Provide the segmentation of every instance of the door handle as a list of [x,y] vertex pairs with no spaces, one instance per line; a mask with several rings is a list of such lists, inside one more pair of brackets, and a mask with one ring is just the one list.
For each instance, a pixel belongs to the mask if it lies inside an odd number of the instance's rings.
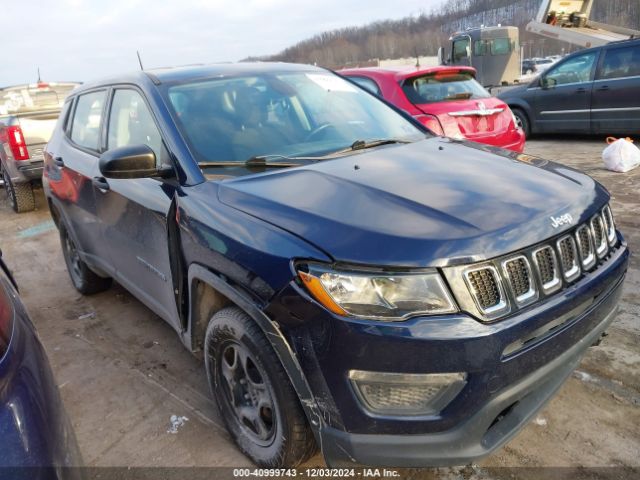
[[608,85],[604,85],[606,86],[603,86],[597,89],[597,91],[605,91],[609,90],[609,86]]
[[53,164],[59,167],[64,167],[64,162],[62,158],[63,157],[54,157],[52,161],[53,161]]
[[587,90],[583,87],[580,87],[576,89],[576,93],[585,93],[586,91]]
[[110,190],[110,187],[107,181],[104,177],[94,177],[92,180],[93,185],[103,192],[104,193],[109,190]]

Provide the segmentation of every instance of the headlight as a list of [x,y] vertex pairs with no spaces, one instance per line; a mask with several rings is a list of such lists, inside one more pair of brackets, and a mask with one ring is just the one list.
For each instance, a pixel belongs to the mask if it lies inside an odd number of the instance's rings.
[[309,265],[298,271],[299,277],[316,300],[335,314],[389,320],[402,320],[408,317],[422,314],[427,315],[450,313],[456,312],[457,308],[440,275],[436,272],[413,274],[402,273],[396,274],[336,271],[324,266]]

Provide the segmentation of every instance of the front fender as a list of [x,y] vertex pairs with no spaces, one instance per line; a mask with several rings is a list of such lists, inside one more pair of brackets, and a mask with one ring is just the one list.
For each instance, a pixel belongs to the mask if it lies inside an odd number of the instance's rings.
[[203,282],[231,301],[253,319],[263,332],[274,350],[285,370],[298,397],[319,445],[321,444],[319,434],[323,421],[317,403],[294,351],[292,349],[280,330],[278,324],[270,319],[253,301],[249,296],[229,283],[225,277],[215,273],[200,264],[191,264],[188,271],[189,297],[192,303],[190,308],[188,327],[184,334],[183,342],[191,344],[193,340],[194,330],[197,320],[194,316],[198,309],[193,304],[195,300],[194,287],[198,281]]

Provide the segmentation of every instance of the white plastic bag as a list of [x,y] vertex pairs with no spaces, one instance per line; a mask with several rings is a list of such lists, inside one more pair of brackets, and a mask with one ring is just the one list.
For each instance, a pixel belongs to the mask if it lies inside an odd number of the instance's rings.
[[631,139],[608,137],[607,140],[608,145],[604,150],[602,156],[604,163],[606,169],[622,173],[630,171],[640,165],[640,149],[633,144]]

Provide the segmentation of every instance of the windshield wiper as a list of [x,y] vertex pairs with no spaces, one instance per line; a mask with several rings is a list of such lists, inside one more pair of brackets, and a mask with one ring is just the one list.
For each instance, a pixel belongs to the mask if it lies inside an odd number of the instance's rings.
[[353,151],[354,151],[372,148],[384,145],[395,144],[405,144],[412,143],[411,141],[396,139],[388,138],[390,139],[379,139],[366,141],[360,139],[353,142],[350,146],[328,154],[322,157],[317,158],[329,158]]
[[259,155],[253,156],[246,160],[243,164],[244,166],[255,167],[268,167],[283,168],[299,166],[302,164],[296,163],[284,161],[270,161],[278,159],[283,160],[289,160],[300,159],[303,157],[289,157],[284,155],[272,154],[266,155]]
[[271,159],[283,159],[287,160],[302,159],[305,157],[289,157],[282,155],[273,155],[263,155],[251,157],[245,161],[227,161],[223,160],[217,161],[209,161],[199,162],[198,164],[201,168],[214,167],[270,167],[283,168],[296,166],[300,166],[300,163],[284,162],[272,162]]

